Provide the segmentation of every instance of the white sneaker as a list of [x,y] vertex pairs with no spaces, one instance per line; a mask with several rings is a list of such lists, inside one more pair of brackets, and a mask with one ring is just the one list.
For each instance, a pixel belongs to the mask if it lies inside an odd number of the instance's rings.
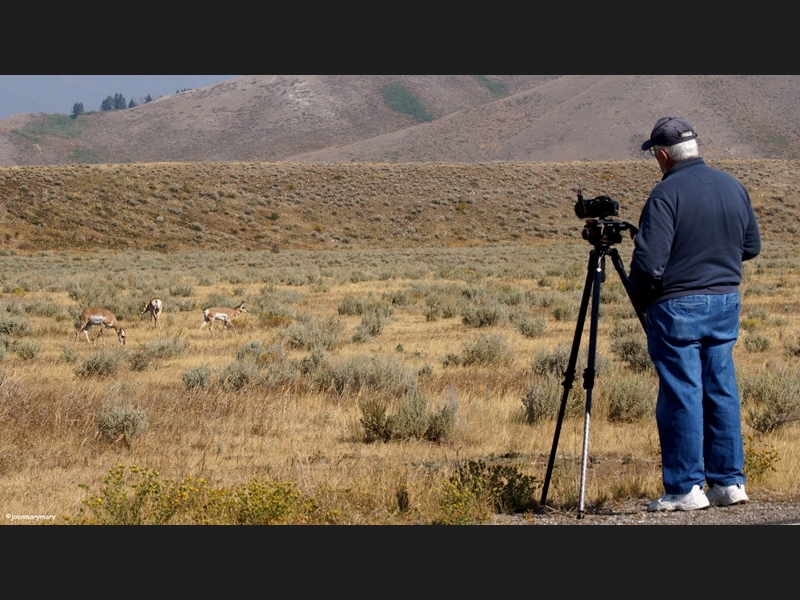
[[712,506],[727,506],[747,503],[749,499],[745,491],[744,484],[736,484],[728,486],[722,486],[715,483],[706,493],[707,498]]
[[710,504],[709,500],[702,490],[699,485],[695,485],[689,493],[685,494],[666,494],[650,503],[647,508],[648,512],[667,511],[686,511],[707,508]]

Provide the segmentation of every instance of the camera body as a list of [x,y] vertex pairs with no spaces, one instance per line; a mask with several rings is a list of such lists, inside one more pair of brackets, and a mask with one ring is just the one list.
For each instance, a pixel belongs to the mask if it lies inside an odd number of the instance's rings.
[[600,196],[590,199],[583,199],[582,191],[578,191],[578,200],[575,205],[575,213],[579,218],[588,219],[605,219],[608,217],[618,215],[619,209],[619,203],[607,196]]

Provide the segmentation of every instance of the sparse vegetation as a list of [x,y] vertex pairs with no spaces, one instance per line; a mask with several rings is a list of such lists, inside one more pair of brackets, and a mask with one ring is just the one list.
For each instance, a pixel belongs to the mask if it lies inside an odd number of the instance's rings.
[[[0,169],[0,184],[8,211],[0,226],[0,475],[12,473],[19,484],[0,494],[9,511],[18,510],[18,490],[25,487],[25,510],[52,511],[80,522],[480,523],[503,511],[489,493],[452,477],[461,463],[485,461],[474,476],[489,481],[495,465],[518,469],[504,478],[541,477],[561,397],[579,298],[575,282],[590,248],[580,237],[580,224],[558,203],[572,195],[564,186],[583,172],[584,165],[254,165],[184,165],[175,163]],[[749,494],[766,488],[791,497],[800,478],[796,455],[798,330],[794,278],[800,263],[783,235],[765,235],[765,254],[745,266],[741,338],[735,348],[746,434],[756,437],[746,444]],[[656,494],[659,458],[653,411],[657,381],[646,365],[645,335],[621,288],[608,281],[601,301],[589,478],[592,505]],[[565,428],[551,498],[557,508],[573,509],[584,402],[585,339],[567,405]],[[105,305],[123,320],[128,339],[123,347],[108,333],[91,344],[75,337],[75,316],[87,305]],[[116,516],[81,502],[104,498],[102,479],[113,465],[134,460],[143,466],[121,475],[126,498]],[[142,410],[150,427],[133,436],[100,434],[99,415],[112,407]],[[202,306],[243,302],[250,311],[226,334],[199,332]],[[497,202],[506,223],[535,214],[536,227],[560,230],[541,239],[534,229],[512,240],[489,212]],[[634,176],[646,179],[638,162],[603,164],[609,186],[630,175],[630,197],[637,197]],[[65,227],[66,201],[77,211],[99,216],[100,229]],[[165,298],[165,311],[156,329],[138,310],[153,295]],[[131,487],[155,483],[162,489],[138,508]],[[320,213],[310,210],[312,203],[326,214],[324,231],[310,237]],[[745,340],[756,335],[772,342],[752,352]],[[332,235],[350,238],[346,251],[336,251]],[[632,245],[626,238],[618,247],[627,264]],[[434,227],[453,227],[437,246]],[[624,206],[628,219],[638,211],[637,199]],[[180,496],[176,512],[158,512]],[[732,163],[746,175],[752,163]],[[274,501],[287,510],[260,509]],[[784,164],[766,165],[782,173]]]

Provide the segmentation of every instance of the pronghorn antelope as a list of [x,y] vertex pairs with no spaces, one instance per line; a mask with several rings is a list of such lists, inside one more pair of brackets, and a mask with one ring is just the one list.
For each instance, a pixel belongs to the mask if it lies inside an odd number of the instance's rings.
[[216,320],[222,321],[226,330],[229,326],[233,328],[232,320],[242,312],[246,313],[250,312],[244,306],[243,300],[238,307],[234,309],[221,307],[212,307],[203,309],[204,321],[200,327],[201,331],[207,324],[210,332],[212,330],[213,324]]
[[76,342],[80,333],[83,332],[88,342],[91,342],[88,333],[88,329],[93,326],[100,326],[100,332],[95,341],[103,334],[104,329],[111,328],[115,329],[120,344],[125,345],[125,332],[113,313],[103,308],[93,307],[87,307],[81,313],[79,319],[80,321],[75,340]]
[[159,327],[158,322],[159,317],[162,311],[163,302],[158,298],[153,298],[150,302],[146,303],[142,308],[139,315],[143,315],[149,312],[151,315],[151,319],[154,323],[154,327]]

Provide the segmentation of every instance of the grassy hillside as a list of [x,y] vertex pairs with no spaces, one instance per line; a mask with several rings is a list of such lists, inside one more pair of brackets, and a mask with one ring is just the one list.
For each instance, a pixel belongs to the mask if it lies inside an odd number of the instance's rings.
[[[605,162],[444,164],[173,163],[0,168],[0,248],[28,251],[55,250],[71,251],[140,249],[165,252],[194,249],[218,250],[387,248],[419,246],[452,247],[499,244],[528,244],[579,239],[583,222],[574,215],[575,189],[583,187],[585,196],[608,195],[620,202],[620,219],[635,223],[649,190],[661,178],[655,163],[647,161]],[[799,224],[795,197],[800,186],[798,161],[762,160],[708,161],[738,176],[749,190],[765,234],[777,240],[792,240]]]

